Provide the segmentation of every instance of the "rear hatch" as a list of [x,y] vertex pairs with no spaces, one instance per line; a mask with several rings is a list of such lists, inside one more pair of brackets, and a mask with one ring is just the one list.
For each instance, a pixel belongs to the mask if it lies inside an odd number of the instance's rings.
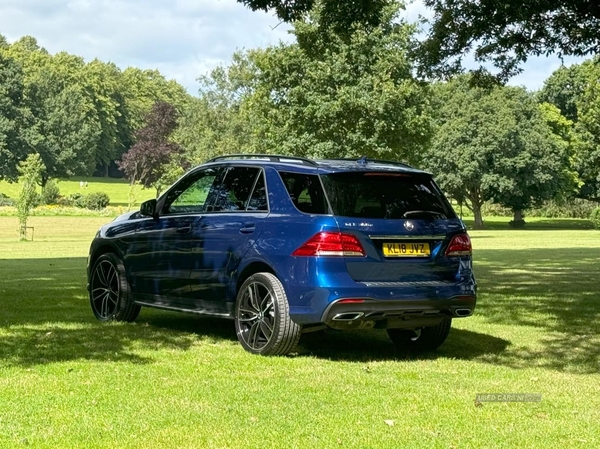
[[394,283],[426,284],[455,282],[460,271],[460,259],[456,257],[446,257],[445,252],[453,236],[464,232],[464,226],[429,174],[397,171],[356,171],[320,175],[341,232],[355,235],[365,249],[366,257],[345,257],[349,275],[356,281],[372,285]]

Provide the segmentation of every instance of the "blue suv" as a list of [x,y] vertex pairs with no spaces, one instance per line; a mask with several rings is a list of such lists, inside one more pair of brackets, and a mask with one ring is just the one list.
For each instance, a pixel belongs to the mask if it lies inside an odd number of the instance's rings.
[[259,155],[220,156],[188,172],[157,200],[144,201],[139,211],[128,213],[101,228],[91,245],[88,263],[88,286],[92,311],[98,320],[134,321],[143,306],[234,319],[237,336],[245,350],[261,355],[284,355],[294,350],[302,333],[325,329],[385,329],[396,346],[418,350],[434,350],[446,340],[453,318],[471,316],[476,305],[476,284],[472,269],[472,246],[464,225],[429,174],[400,163],[367,159],[351,160],[316,160],[287,156]]

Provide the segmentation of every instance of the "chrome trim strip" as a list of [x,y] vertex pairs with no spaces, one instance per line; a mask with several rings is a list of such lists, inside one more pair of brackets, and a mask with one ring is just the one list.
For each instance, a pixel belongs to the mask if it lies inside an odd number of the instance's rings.
[[230,314],[226,313],[216,312],[209,312],[202,310],[197,310],[178,307],[159,305],[152,303],[145,302],[137,300],[133,302],[138,305],[155,308],[176,311],[180,312],[191,313],[209,316],[214,316],[226,318],[234,318]]
[[385,235],[379,236],[375,235],[368,235],[373,240],[412,240],[416,239],[423,240],[442,240],[446,238],[446,234],[441,234],[437,235]]
[[450,286],[455,284],[453,282],[441,281],[425,281],[403,282],[390,282],[384,281],[376,282],[378,281],[368,282],[364,282],[359,282],[368,287],[393,287],[422,286],[445,287]]

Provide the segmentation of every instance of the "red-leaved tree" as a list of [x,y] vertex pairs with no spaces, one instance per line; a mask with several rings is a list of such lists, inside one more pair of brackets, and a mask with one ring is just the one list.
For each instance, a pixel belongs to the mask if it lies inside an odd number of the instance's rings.
[[178,126],[178,112],[171,104],[164,102],[156,102],[146,117],[146,125],[134,133],[137,142],[124,154],[118,165],[132,184],[139,182],[146,188],[154,188],[159,193],[161,179],[167,166],[175,156],[181,153],[182,147],[178,144],[168,139]]

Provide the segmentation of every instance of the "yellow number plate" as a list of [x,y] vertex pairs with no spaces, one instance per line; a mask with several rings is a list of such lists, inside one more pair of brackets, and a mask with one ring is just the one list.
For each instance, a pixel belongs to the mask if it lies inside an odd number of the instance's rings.
[[430,257],[430,248],[429,243],[417,242],[406,242],[404,243],[383,243],[383,253],[385,257]]

